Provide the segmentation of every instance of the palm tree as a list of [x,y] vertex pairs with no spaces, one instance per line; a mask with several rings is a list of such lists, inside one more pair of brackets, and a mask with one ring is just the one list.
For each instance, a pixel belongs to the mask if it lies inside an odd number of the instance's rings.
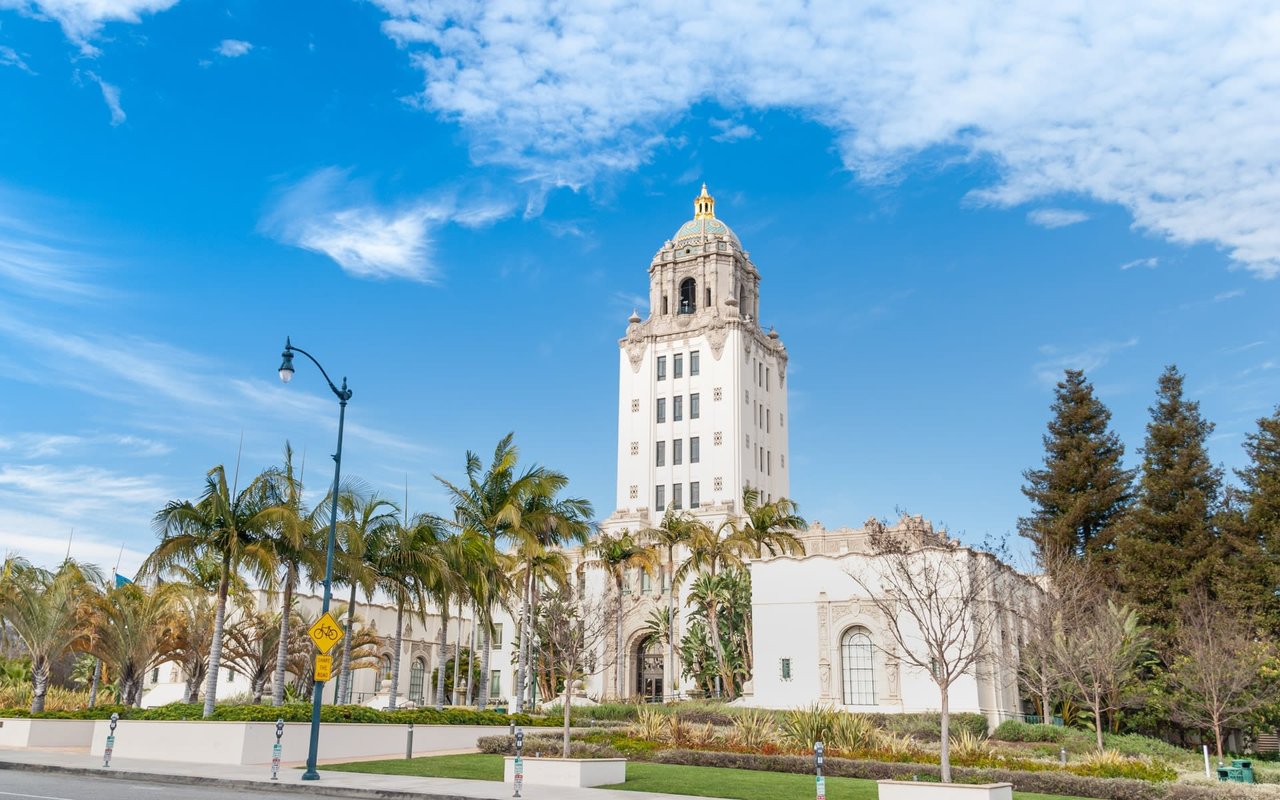
[[272,679],[272,705],[279,706],[285,702],[285,674],[294,595],[303,577],[317,583],[324,570],[323,557],[328,526],[328,503],[322,502],[309,509],[303,501],[303,468],[295,472],[291,445],[286,441],[283,465],[274,475],[270,483],[275,497],[275,519],[266,532],[266,539],[274,553],[274,559],[283,571],[281,612],[278,616],[279,630],[273,638],[277,648]]
[[68,560],[55,572],[29,567],[11,570],[0,593],[0,615],[26,646],[31,662],[31,679],[33,688],[31,713],[43,712],[53,663],[73,648],[85,648],[89,642],[86,610],[91,594],[85,570]]
[[148,670],[172,658],[177,619],[175,603],[179,587],[175,584],[161,584],[149,589],[133,582],[111,588],[93,601],[93,637],[92,652],[114,671],[118,681],[122,705],[137,706],[141,701],[143,681]]
[[200,683],[208,677],[208,657],[211,649],[215,607],[211,594],[205,587],[191,584],[167,584],[179,588],[174,601],[174,634],[169,653],[181,667],[186,679],[183,702],[194,703],[198,700]]
[[594,557],[588,565],[605,570],[614,582],[616,594],[615,623],[615,691],[617,699],[623,698],[622,611],[624,581],[629,570],[639,569],[651,575],[658,566],[658,557],[653,547],[639,543],[629,531],[624,529],[616,535],[603,533],[587,546],[587,552]]
[[544,549],[542,553],[522,561],[515,557],[508,559],[512,569],[510,580],[512,586],[529,586],[531,590],[527,598],[529,626],[518,635],[520,653],[526,665],[523,672],[517,672],[517,699],[523,699],[531,695],[538,670],[533,648],[539,637],[536,623],[539,617],[542,592],[547,589],[557,593],[568,586],[571,563],[569,557],[561,550]]
[[269,489],[270,474],[258,475],[244,490],[237,493],[228,483],[224,467],[219,465],[207,473],[205,489],[199,502],[171,501],[156,516],[155,525],[163,538],[144,563],[141,571],[145,574],[165,575],[176,566],[195,561],[208,554],[214,554],[220,562],[219,579],[203,716],[212,716],[216,701],[217,674],[220,667],[227,599],[233,578],[246,569],[265,586],[273,585],[276,572],[275,552],[264,534],[279,517]]
[[[259,613],[245,614],[227,628],[226,659],[238,673],[245,676],[249,681],[254,705],[261,705],[266,685],[276,671],[280,648],[278,640],[282,626],[277,614]],[[287,642],[285,650],[287,660]]]
[[[742,567],[744,554],[750,547],[738,533],[731,521],[726,521],[715,530],[700,522],[691,522],[689,539],[686,544],[688,555],[677,571],[674,580],[681,583],[692,573],[706,574],[713,578],[724,568],[738,569]],[[707,615],[707,622],[720,677],[728,686],[728,694],[733,695],[731,678],[723,650],[719,626],[718,599],[712,596]]]
[[744,543],[751,558],[761,558],[766,550],[770,556],[780,554],[803,556],[805,551],[804,547],[797,534],[808,528],[808,523],[798,514],[798,505],[788,498],[784,498],[762,503],[760,490],[748,487],[743,491],[743,508],[745,519],[735,527],[739,537]]
[[673,694],[678,683],[680,673],[675,662],[675,642],[677,637],[675,631],[678,585],[675,579],[675,549],[687,544],[692,537],[695,520],[689,515],[667,510],[659,527],[647,530],[647,537],[654,546],[665,548],[667,557],[666,568],[666,576],[670,583],[667,589],[667,606],[665,618],[665,636],[668,646],[667,664],[671,678],[671,689]]
[[[374,494],[367,495],[357,491],[344,491],[338,497],[340,519],[338,529],[342,547],[338,571],[339,581],[349,586],[350,596],[347,607],[347,629],[352,629],[356,612],[357,590],[362,588],[367,600],[371,600],[378,583],[377,566],[373,563],[370,545],[384,527],[395,524],[398,509],[393,503]],[[339,703],[350,703],[352,694],[350,660],[352,643],[347,637],[344,641],[338,688]]]
[[426,576],[426,594],[436,602],[440,611],[441,623],[439,638],[440,661],[438,670],[435,701],[437,710],[443,710],[445,686],[445,672],[444,665],[447,647],[450,602],[468,596],[469,586],[475,582],[476,565],[485,559],[492,545],[484,535],[470,528],[464,528],[441,540],[438,549],[442,562],[438,571]]
[[[295,618],[290,627],[292,638],[288,648],[287,671],[294,676],[293,686],[297,693],[304,696],[312,696],[314,692],[314,677],[315,661],[318,651],[306,632],[321,617],[318,608],[314,613],[295,608]],[[364,625],[362,619],[357,615],[352,623],[353,627],[346,632],[353,640],[351,661],[353,669],[376,668],[378,664],[378,652],[382,640],[375,631]],[[345,603],[338,601],[331,606],[330,613],[336,618],[341,618],[346,612]]]
[[440,583],[439,574],[447,570],[440,548],[444,527],[439,519],[427,514],[410,518],[406,511],[403,517],[391,524],[379,527],[371,549],[370,559],[376,571],[378,587],[389,596],[396,605],[397,615],[395,628],[389,710],[394,710],[397,704],[402,650],[405,611],[410,608],[419,619],[425,619],[424,611],[430,587]]

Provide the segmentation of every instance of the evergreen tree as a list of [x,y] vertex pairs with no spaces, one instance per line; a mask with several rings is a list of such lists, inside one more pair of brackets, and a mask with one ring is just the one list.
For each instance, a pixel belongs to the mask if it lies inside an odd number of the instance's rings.
[[1037,561],[1048,571],[1072,558],[1103,562],[1113,546],[1114,525],[1127,509],[1132,495],[1133,472],[1122,467],[1124,448],[1117,435],[1108,428],[1112,414],[1095,395],[1082,370],[1068,369],[1056,388],[1051,420],[1043,440],[1045,450],[1044,467],[1025,471],[1023,492],[1033,505],[1033,515],[1019,519],[1019,532],[1033,542]]
[[1280,634],[1280,600],[1274,590],[1280,583],[1280,406],[1271,416],[1258,419],[1258,431],[1246,437],[1244,447],[1249,457],[1249,465],[1235,472],[1242,486],[1228,491],[1228,501],[1218,521],[1223,563],[1218,572],[1213,593],[1222,604],[1237,615],[1248,615],[1270,635]]
[[1166,641],[1174,626],[1178,601],[1198,589],[1208,589],[1220,556],[1214,523],[1221,497],[1222,469],[1211,464],[1205,444],[1215,425],[1201,417],[1198,404],[1183,397],[1184,376],[1173,366],[1168,366],[1159,380],[1156,404],[1149,409],[1152,415],[1142,453],[1144,457],[1136,504],[1128,515],[1117,545],[1117,571],[1122,592],[1160,641]]

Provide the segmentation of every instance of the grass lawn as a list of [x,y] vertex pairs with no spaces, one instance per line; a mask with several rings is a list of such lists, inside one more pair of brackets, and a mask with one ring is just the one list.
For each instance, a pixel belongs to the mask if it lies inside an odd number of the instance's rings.
[[[812,796],[814,791],[813,776],[720,768],[683,766],[629,762],[627,766],[628,782],[608,788],[748,800],[795,800]],[[498,755],[469,754],[327,765],[322,768],[356,772],[501,781],[503,777],[503,757]],[[849,778],[827,778],[827,796],[832,800],[877,800],[875,781]],[[1080,800],[1073,797],[1015,792],[1015,800]]]

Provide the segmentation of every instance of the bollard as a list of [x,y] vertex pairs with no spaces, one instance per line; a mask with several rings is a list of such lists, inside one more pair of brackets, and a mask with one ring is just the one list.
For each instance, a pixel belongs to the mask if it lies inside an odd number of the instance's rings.
[[1059,755],[1060,759],[1060,762],[1063,766],[1067,764],[1067,752],[1064,747],[1061,747]]
[[520,798],[523,781],[523,764],[522,753],[524,733],[522,728],[517,728],[515,735],[515,757],[513,766],[514,768],[514,798]]
[[104,759],[103,768],[109,767],[115,740],[115,732],[120,714],[113,712],[110,717],[109,734],[106,740],[106,745],[104,751]]
[[271,776],[272,781],[278,780],[278,775],[281,759],[282,748],[281,741],[284,729],[284,719],[278,718],[276,725],[276,741],[273,746],[273,750]]
[[1205,772],[1206,778],[1213,779],[1213,774],[1211,769],[1209,753],[1207,743],[1201,747],[1203,747],[1203,755]]
[[816,796],[817,800],[826,800],[825,783],[825,779],[823,775],[824,760],[824,747],[823,743],[819,741],[814,744],[815,765],[816,777]]
[[414,726],[413,722],[409,722],[407,729],[406,759],[413,759],[413,746]]

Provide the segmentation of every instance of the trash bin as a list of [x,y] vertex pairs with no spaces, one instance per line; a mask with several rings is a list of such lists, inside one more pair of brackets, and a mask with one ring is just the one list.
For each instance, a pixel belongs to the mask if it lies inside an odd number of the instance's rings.
[[1253,784],[1255,782],[1253,773],[1251,760],[1247,759],[1237,759],[1232,761],[1232,767],[1239,770],[1240,778],[1240,782]]

